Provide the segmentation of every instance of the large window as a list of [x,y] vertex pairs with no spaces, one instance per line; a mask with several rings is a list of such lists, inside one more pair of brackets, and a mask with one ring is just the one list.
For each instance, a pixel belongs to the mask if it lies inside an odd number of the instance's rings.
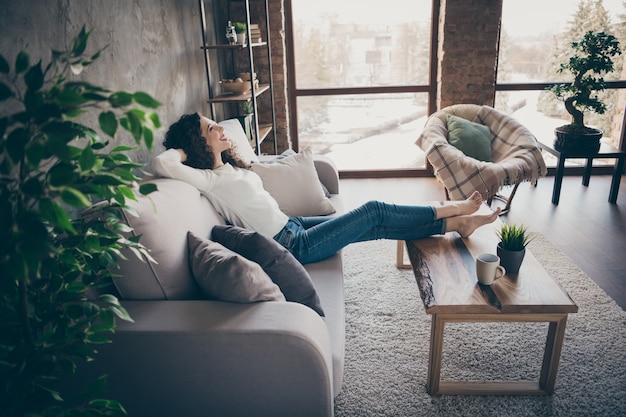
[[297,123],[297,148],[311,147],[314,152],[331,156],[341,171],[399,170],[425,168],[424,155],[414,143],[423,125],[428,112],[430,85],[431,0],[387,0],[384,5],[360,0],[291,0],[291,14],[294,64],[292,77],[296,80],[291,92],[295,98]]
[[[439,0],[390,0],[374,4],[360,0],[288,0],[286,5],[288,25],[289,54],[289,85],[292,138],[299,150],[310,146],[315,152],[332,156],[343,174],[366,171],[393,172],[425,172],[425,154],[413,143],[420,133],[428,114],[433,111],[436,88],[433,44],[437,43],[438,22]],[[609,80],[626,80],[623,61],[626,56],[626,9],[622,0],[503,0],[502,28],[499,51],[495,106],[519,119],[543,142],[553,142],[553,128],[568,123],[569,116],[564,110],[562,104],[544,90],[551,83],[571,80],[555,71],[569,51],[571,42],[578,39],[588,30],[603,30],[618,36],[625,53],[617,59],[617,71],[605,78]],[[586,113],[585,123],[605,130],[607,139],[617,146],[626,94],[626,82],[614,81],[604,95],[610,108],[603,116]],[[546,154],[548,164],[554,164],[550,156]]]
[[[587,30],[602,30],[619,38],[624,54],[616,58],[616,72],[606,75],[605,80],[612,81],[626,78],[623,65],[626,54],[626,37],[624,21],[625,6],[622,0],[526,0],[522,2],[515,0],[504,0],[503,7],[496,100],[496,107],[511,114],[527,126],[541,142],[551,143],[554,139],[553,132],[554,128],[570,122],[570,117],[561,102],[554,98],[553,94],[545,91],[546,83],[571,81],[571,75],[556,73],[560,63],[565,62],[571,51],[571,42],[579,40]],[[618,88],[624,83],[613,83],[610,88],[600,94],[609,107],[604,115],[585,112],[585,124],[605,130],[605,140],[618,147],[622,116],[626,99],[626,90]],[[546,154],[548,165],[554,165],[555,159]],[[583,161],[572,161],[574,165]]]

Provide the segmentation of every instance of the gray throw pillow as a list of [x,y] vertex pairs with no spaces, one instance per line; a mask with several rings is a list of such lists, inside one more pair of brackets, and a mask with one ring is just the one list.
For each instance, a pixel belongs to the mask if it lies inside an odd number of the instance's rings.
[[449,143],[456,147],[466,155],[478,160],[488,162],[492,162],[491,137],[491,133],[489,127],[452,115],[447,116],[448,139]]
[[226,248],[220,244],[197,236],[191,232],[187,232],[189,255],[193,277],[208,298],[217,300],[241,303],[248,303],[262,301],[286,301],[279,288],[263,270],[261,266]]
[[297,302],[309,306],[321,316],[325,316],[321,305],[320,300],[313,283],[307,271],[291,253],[277,242],[256,232],[235,226],[215,225],[212,230],[211,239],[222,244],[229,249],[260,265],[273,281],[277,284],[287,301]]

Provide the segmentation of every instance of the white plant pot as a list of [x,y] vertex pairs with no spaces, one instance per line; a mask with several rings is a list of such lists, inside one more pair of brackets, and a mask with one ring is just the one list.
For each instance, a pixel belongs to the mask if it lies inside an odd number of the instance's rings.
[[242,45],[246,45],[246,32],[235,35],[237,36],[237,44]]

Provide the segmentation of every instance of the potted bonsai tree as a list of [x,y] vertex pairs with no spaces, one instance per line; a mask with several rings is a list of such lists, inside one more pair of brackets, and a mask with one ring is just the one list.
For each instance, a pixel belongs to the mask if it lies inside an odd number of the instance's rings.
[[573,75],[573,82],[566,84],[557,84],[549,88],[559,100],[563,101],[566,109],[572,118],[572,123],[555,128],[555,148],[562,151],[569,150],[584,153],[594,153],[598,151],[600,146],[600,139],[603,134],[601,130],[586,126],[584,122],[584,112],[589,110],[603,115],[607,108],[596,93],[605,89],[604,75],[614,71],[613,57],[621,54],[619,43],[615,36],[602,32],[587,31],[580,41],[571,42],[572,54],[567,62],[560,65],[556,72],[560,73],[567,71]]
[[[147,251],[131,233],[120,212],[135,195],[136,172],[143,166],[133,162],[127,154],[135,146],[114,146],[121,133],[133,138],[136,145],[152,148],[153,130],[160,127],[158,115],[152,111],[160,103],[144,92],[111,91],[87,82],[70,80],[99,57],[101,50],[90,56],[85,53],[90,33],[83,28],[66,51],[53,51],[51,63],[43,66],[41,60],[32,65],[27,51],[20,52],[11,64],[0,54],[0,237],[0,414],[15,416],[108,416],[125,414],[120,402],[100,398],[106,381],[104,376],[79,390],[68,389],[64,384],[77,385],[70,382],[83,362],[97,359],[97,345],[109,342],[107,334],[115,331],[115,319],[132,320],[114,295],[107,294],[106,287],[123,252],[128,250],[149,257]],[[137,189],[144,195],[154,190],[154,185],[145,185]],[[87,295],[97,287],[101,295],[97,298]],[[83,123],[95,120],[98,128],[92,128]]]
[[500,258],[500,264],[505,268],[507,273],[514,274],[518,273],[525,255],[526,246],[531,242],[534,237],[524,225],[510,224],[505,223],[496,232],[500,241],[497,246],[497,254]]

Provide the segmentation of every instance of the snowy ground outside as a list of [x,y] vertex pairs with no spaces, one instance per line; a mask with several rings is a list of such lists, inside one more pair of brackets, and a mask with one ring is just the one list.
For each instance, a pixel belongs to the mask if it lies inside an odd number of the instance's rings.
[[[325,134],[317,136],[318,142],[307,144],[306,137],[302,143],[304,147],[311,146],[314,152],[323,153],[334,161],[340,171],[369,170],[416,169],[425,167],[425,154],[415,143],[422,130],[427,117],[416,117],[406,122],[390,122],[390,114],[401,114],[404,110],[406,120],[407,106],[401,103],[395,107],[390,103],[386,103],[385,112],[377,118],[373,116],[372,109],[353,109],[352,118],[349,111],[343,108],[338,123],[329,122],[322,127]],[[549,118],[536,111],[536,98],[539,92],[531,91],[526,92],[526,105],[515,111],[512,115],[530,129],[540,142],[549,143],[553,141],[553,129],[565,123],[562,119]],[[544,152],[545,161],[548,166],[555,166],[556,158]],[[568,165],[583,163],[582,161],[568,160]],[[410,109],[415,114],[420,114],[418,110]],[[350,126],[358,127],[350,131]],[[612,159],[604,162],[613,163]]]

